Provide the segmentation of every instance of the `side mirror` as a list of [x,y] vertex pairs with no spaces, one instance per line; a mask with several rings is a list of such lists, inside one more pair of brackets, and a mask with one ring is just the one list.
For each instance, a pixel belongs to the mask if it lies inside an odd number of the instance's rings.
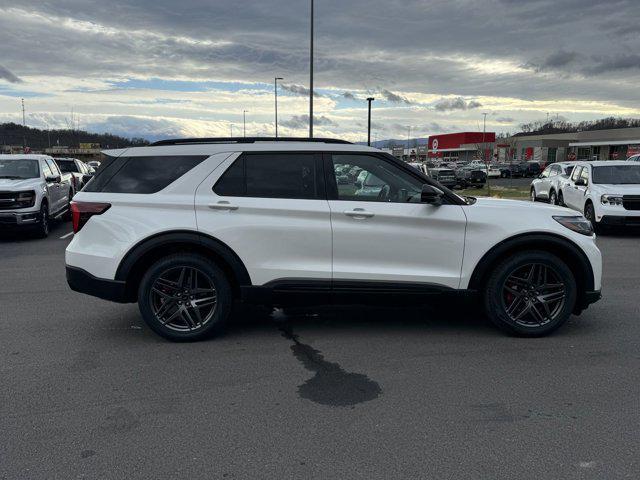
[[444,192],[428,184],[424,184],[422,187],[421,196],[421,203],[431,204],[432,205],[437,206],[442,204],[442,199]]
[[60,183],[62,177],[54,175],[51,175],[46,177],[46,181],[52,183]]

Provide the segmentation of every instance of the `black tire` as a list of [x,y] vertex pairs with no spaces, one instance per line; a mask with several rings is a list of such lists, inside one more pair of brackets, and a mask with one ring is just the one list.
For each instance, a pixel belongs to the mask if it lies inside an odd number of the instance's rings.
[[[230,319],[233,306],[233,296],[231,286],[224,272],[213,262],[202,256],[184,253],[171,255],[159,260],[148,269],[141,281],[138,293],[138,303],[141,314],[146,324],[157,334],[169,340],[179,342],[197,341],[221,333]],[[214,298],[211,305],[196,307],[192,302]],[[212,287],[211,293],[200,292],[200,294],[213,296],[197,298],[196,290],[207,290],[208,286]],[[195,289],[192,279],[186,281],[186,276],[196,271]],[[201,312],[201,308],[213,308]],[[168,321],[173,315],[175,320]],[[165,315],[161,315],[163,307]],[[167,323],[161,322],[160,317]],[[197,288],[199,284],[204,288]]]
[[41,205],[38,223],[35,228],[35,236],[38,238],[47,238],[49,234],[50,230],[49,225],[49,212],[48,203],[44,200]]
[[589,201],[585,205],[584,214],[585,218],[590,221],[591,225],[596,233],[601,233],[602,229],[598,223],[596,222],[594,205]]
[[68,221],[72,219],[71,206],[71,202],[74,195],[73,191],[71,190],[70,190],[66,209],[67,209],[64,216],[64,220]]
[[[559,258],[547,252],[531,250],[512,255],[494,268],[486,283],[484,294],[485,311],[490,320],[500,329],[514,335],[526,337],[536,337],[548,335],[566,322],[574,308],[577,296],[577,285],[573,274],[567,265]],[[513,287],[508,284],[511,279],[521,276],[521,272],[528,272],[531,266],[538,269],[547,269],[546,285],[562,285],[554,288],[556,296],[563,295],[562,299],[554,299],[547,310],[539,298],[548,296],[554,292],[550,287],[535,287],[535,291],[529,289],[530,287],[514,285],[521,291],[512,296]],[[541,273],[533,273],[535,284],[541,277]],[[519,320],[514,318],[524,312],[524,316]],[[518,281],[526,281],[519,277]]]
[[563,207],[566,206],[564,200],[563,194],[561,190],[558,194],[558,205]]
[[530,198],[532,202],[537,202],[537,197],[536,195],[535,188],[531,188],[530,193]]
[[549,195],[549,203],[553,205],[558,205],[558,198],[556,193],[555,190],[551,190],[550,194]]

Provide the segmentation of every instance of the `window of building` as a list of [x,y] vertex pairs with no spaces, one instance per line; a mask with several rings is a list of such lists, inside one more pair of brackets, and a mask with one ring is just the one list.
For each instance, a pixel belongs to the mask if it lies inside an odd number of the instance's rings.
[[557,148],[553,147],[549,147],[547,153],[547,163],[554,163],[556,162]]

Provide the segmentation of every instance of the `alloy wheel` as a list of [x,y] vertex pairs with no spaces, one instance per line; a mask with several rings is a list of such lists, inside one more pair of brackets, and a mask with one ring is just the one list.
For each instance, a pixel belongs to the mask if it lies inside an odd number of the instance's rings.
[[197,268],[184,266],[177,266],[169,269],[161,273],[153,283],[150,293],[150,306],[157,320],[164,326],[170,329],[181,332],[188,332],[199,330],[211,320],[216,310],[217,302],[217,292],[214,283],[209,276]]
[[525,327],[539,327],[554,321],[561,313],[565,304],[567,294],[565,285],[557,271],[549,265],[538,263],[532,263],[517,268],[505,279],[502,290],[502,301],[506,314],[512,322]]
[[549,200],[552,205],[557,205],[558,203],[557,199],[557,195],[555,191],[552,191],[550,195]]
[[40,211],[41,219],[41,230],[43,235],[48,235],[49,231],[49,220],[48,209],[46,205],[47,204],[43,204],[41,208],[41,213]]

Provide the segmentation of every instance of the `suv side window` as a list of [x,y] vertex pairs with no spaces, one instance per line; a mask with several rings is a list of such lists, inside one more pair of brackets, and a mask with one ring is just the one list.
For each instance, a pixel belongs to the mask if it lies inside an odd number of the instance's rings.
[[541,178],[546,178],[550,176],[552,168],[550,167],[544,170],[541,175]]
[[585,181],[585,182],[588,186],[589,182],[589,176],[588,167],[583,167],[581,172],[580,174],[580,178]]
[[571,180],[574,182],[578,179],[581,171],[582,171],[582,167],[580,166],[576,166],[573,171],[571,176]]
[[[392,163],[380,157],[363,154],[333,154],[329,174],[334,176],[337,189],[336,200],[353,201],[386,202],[402,203],[412,200],[419,201],[424,182],[401,169]],[[355,170],[360,172],[355,177],[349,173]]]
[[99,191],[113,193],[125,193],[148,194],[155,193],[163,189],[210,156],[160,156],[138,157],[119,157],[116,163],[122,166],[109,178],[105,178],[103,173],[96,183],[88,184],[89,189],[85,188],[86,191]]
[[250,153],[242,155],[229,167],[213,187],[213,191],[219,196],[229,196],[265,198],[314,199],[321,198],[319,174],[315,152],[308,153]]

